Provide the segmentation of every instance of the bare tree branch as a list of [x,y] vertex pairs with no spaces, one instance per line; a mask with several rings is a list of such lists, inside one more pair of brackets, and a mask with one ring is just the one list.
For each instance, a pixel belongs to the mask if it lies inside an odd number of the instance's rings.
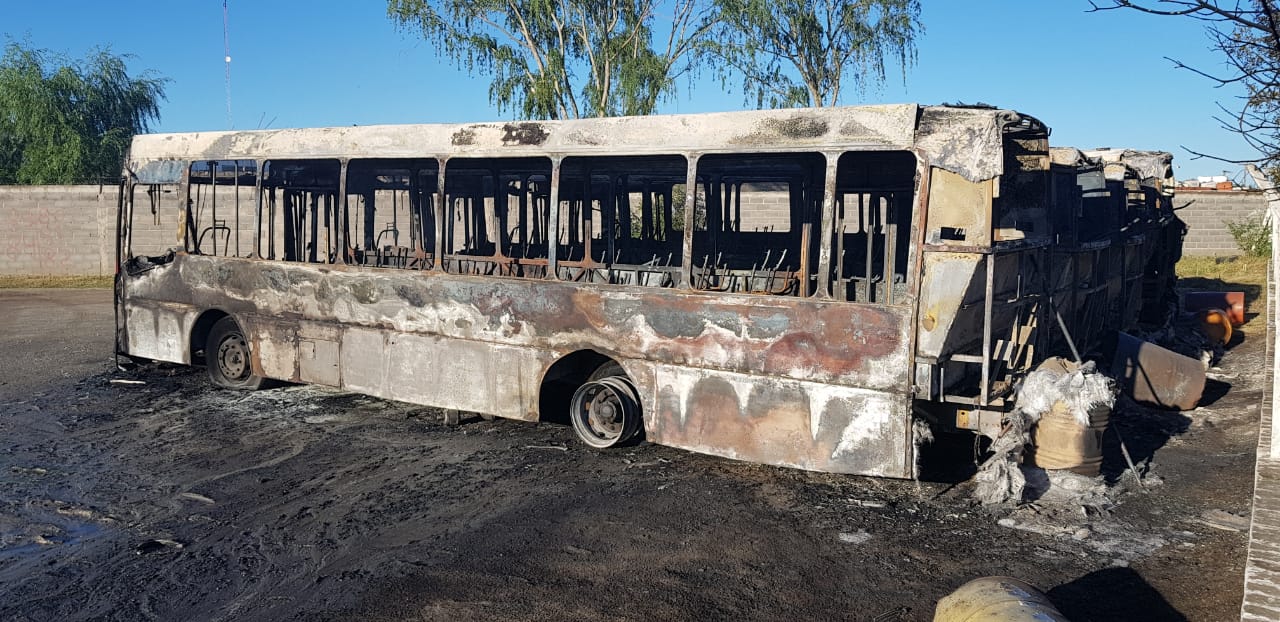
[[1222,115],[1213,117],[1223,128],[1239,135],[1259,155],[1251,159],[1220,157],[1185,148],[1197,158],[1207,158],[1230,163],[1260,161],[1273,170],[1280,168],[1280,16],[1274,0],[1090,0],[1091,12],[1130,10],[1156,16],[1194,19],[1204,23],[1214,49],[1223,55],[1228,73],[1209,72],[1169,57],[1174,66],[1210,80],[1218,87],[1241,86],[1247,94],[1239,98],[1239,104],[1230,108],[1218,102]]

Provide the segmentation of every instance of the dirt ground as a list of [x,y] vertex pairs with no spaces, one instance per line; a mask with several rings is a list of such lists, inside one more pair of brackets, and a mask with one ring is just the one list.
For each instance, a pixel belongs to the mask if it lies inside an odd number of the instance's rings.
[[[976,576],[1009,574],[1040,586],[1072,620],[1229,620],[1239,616],[1246,537],[1212,510],[1248,516],[1264,354],[1262,321],[1253,322],[1213,374],[1205,406],[1189,413],[1161,413],[1125,404],[1112,416],[1145,480],[1139,488],[1113,443],[1107,450],[1105,500],[1082,504],[1042,502],[990,509],[972,503],[968,481],[915,482],[817,474],[729,461],[646,444],[602,453],[581,446],[567,427],[465,417],[460,426],[445,426],[438,411],[312,387],[291,386],[248,394],[212,390],[200,370],[159,366],[122,374],[111,367],[109,291],[7,290],[0,300],[0,434],[7,440],[0,456],[0,620],[558,620],[812,619],[930,620],[936,600]],[[951,466],[934,471],[959,480],[971,472],[971,440],[951,442]]]

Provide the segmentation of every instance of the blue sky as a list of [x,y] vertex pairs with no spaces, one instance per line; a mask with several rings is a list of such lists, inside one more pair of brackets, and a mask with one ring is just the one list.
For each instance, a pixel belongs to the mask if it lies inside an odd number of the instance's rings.
[[[1172,150],[1179,177],[1239,173],[1239,166],[1191,157],[1181,146],[1234,159],[1252,155],[1240,138],[1219,127],[1217,102],[1233,108],[1241,91],[1217,88],[1205,78],[1175,68],[1166,55],[1211,73],[1224,68],[1198,22],[1156,17],[1127,12],[1088,13],[1086,0],[923,0],[924,35],[919,42],[919,62],[905,80],[894,74],[882,89],[846,96],[845,104],[914,101],[924,103],[983,102],[1035,115],[1053,128],[1051,143],[1089,148],[1103,146]],[[385,15],[385,3],[379,0],[341,1],[229,0],[233,126],[242,129],[389,123],[484,121],[508,118],[489,103],[486,77],[470,75],[437,58],[428,43],[412,33],[400,31]],[[98,44],[132,56],[131,71],[152,70],[170,79],[157,132],[227,129],[222,0],[115,0],[54,2],[7,2],[0,34],[40,47],[79,57]],[[741,93],[728,92],[709,74],[681,87],[661,113],[733,110],[744,107]]]

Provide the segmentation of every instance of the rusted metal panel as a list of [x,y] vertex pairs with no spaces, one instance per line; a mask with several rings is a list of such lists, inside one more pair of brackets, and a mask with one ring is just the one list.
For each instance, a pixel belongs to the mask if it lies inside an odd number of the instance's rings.
[[222,308],[233,313],[381,328],[470,340],[564,350],[590,348],[628,358],[640,358],[743,373],[766,374],[882,390],[906,391],[907,380],[899,371],[907,362],[905,327],[910,308],[878,305],[744,295],[694,295],[670,290],[450,275],[355,267],[322,266],[242,259],[179,255],[171,265],[147,272],[133,281],[138,298],[180,301],[198,308]]
[[329,323],[303,321],[299,323],[297,348],[298,370],[298,377],[303,382],[332,386],[340,386],[339,353],[338,346],[342,331],[339,327]]
[[994,190],[992,180],[973,182],[956,173],[936,168],[931,174],[928,208],[928,228],[926,234],[926,243],[935,246],[972,248],[990,246],[992,239],[991,208]]
[[904,478],[913,476],[913,448],[909,441],[910,399],[904,395],[774,378],[724,373],[708,373],[681,367],[658,365],[655,370],[654,407],[646,411],[655,413],[646,426],[647,437],[662,444],[730,458],[811,470]]
[[301,381],[297,353],[297,322],[258,316],[247,313],[237,313],[237,320],[243,322],[242,328],[246,336],[252,340],[253,365],[255,372],[268,377],[292,381]]
[[1026,117],[1015,112],[1006,110],[938,106],[922,108],[915,143],[918,148],[928,155],[928,160],[932,166],[955,173],[972,182],[994,179],[1004,170],[1004,127]]
[[[255,346],[255,369],[273,377],[335,385],[387,398],[527,419],[535,418],[542,374],[562,354],[587,348],[616,356],[635,379],[654,390],[643,396],[646,412],[665,413],[649,422],[655,441],[699,451],[809,469],[906,477],[911,474],[908,356],[910,308],[742,295],[693,295],[668,290],[448,275],[350,266],[336,267],[178,254],[173,262],[132,278],[131,294],[138,299],[160,299],[185,309],[218,308],[241,319]],[[714,386],[736,386],[733,400],[719,402]],[[664,401],[666,393],[677,396],[678,409]],[[743,447],[742,438],[754,435],[760,439]],[[168,334],[185,334],[175,325]]]
[[1122,388],[1137,401],[1153,405],[1180,410],[1193,410],[1201,399],[1206,381],[1205,369],[1200,361],[1176,353],[1151,343],[1121,332],[1117,336],[1117,341],[1111,369],[1114,376],[1119,379]]
[[1101,161],[1105,164],[1108,177],[1115,179],[1124,179],[1128,170],[1133,172],[1140,180],[1158,182],[1164,187],[1170,189],[1176,185],[1172,165],[1172,156],[1169,152],[1125,149],[1097,149],[1083,152],[1083,156]]
[[930,253],[925,254],[921,290],[917,352],[922,356],[938,358],[956,351],[959,347],[973,343],[982,337],[981,303],[984,297],[983,263],[987,255],[972,253]]

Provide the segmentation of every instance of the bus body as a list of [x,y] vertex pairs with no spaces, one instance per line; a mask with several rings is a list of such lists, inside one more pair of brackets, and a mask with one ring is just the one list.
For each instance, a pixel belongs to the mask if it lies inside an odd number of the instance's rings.
[[[607,447],[640,431],[651,442],[748,461],[830,472],[913,478],[916,468],[914,421],[988,432],[1008,408],[1011,383],[1065,340],[1047,327],[1056,312],[1069,330],[1094,321],[1098,304],[1115,314],[1103,324],[1118,328],[1137,319],[1136,308],[1159,297],[1148,267],[1163,250],[1119,223],[1090,240],[1078,240],[1085,185],[1102,158],[1049,153],[1047,127],[1029,116],[997,109],[895,105],[542,122],[358,127],[137,136],[127,159],[119,219],[116,351],[134,357],[208,367],[227,387],[262,378],[327,385],[390,399],[530,421],[568,416],[588,444]],[[1140,228],[1165,232],[1171,227],[1155,207]],[[1142,194],[1120,184],[1107,197]],[[1087,270],[1089,294],[1077,284]]]

